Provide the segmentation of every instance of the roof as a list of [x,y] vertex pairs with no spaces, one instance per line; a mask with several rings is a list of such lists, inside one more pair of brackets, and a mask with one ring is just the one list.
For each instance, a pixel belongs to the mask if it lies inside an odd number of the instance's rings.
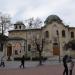
[[42,29],[40,28],[36,28],[38,29],[31,29],[19,30],[11,30],[8,32],[20,31],[38,31]]
[[8,40],[26,40],[24,38],[18,37],[8,37]]
[[69,29],[75,29],[75,27],[69,27]]
[[52,22],[52,21],[56,21],[62,23],[62,20],[56,15],[52,15],[48,16],[44,23],[48,24]]
[[25,24],[21,21],[17,21],[14,25],[23,25]]

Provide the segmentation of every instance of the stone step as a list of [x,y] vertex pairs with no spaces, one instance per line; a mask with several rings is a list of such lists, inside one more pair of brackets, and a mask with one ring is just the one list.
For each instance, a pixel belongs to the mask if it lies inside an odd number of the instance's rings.
[[51,56],[47,59],[50,60],[60,60],[58,59],[62,60],[62,57],[56,56]]

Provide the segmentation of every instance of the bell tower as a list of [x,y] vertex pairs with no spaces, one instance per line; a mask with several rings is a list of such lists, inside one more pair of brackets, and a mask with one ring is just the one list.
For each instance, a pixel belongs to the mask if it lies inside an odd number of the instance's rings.
[[26,26],[22,23],[24,22],[19,21],[14,24],[14,29],[17,30],[25,30]]

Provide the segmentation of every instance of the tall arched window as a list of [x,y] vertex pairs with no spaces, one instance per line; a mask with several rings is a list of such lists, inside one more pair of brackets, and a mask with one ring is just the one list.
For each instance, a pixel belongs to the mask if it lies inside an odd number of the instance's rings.
[[49,38],[49,32],[47,31],[45,31],[45,37],[48,38]]
[[17,29],[17,26],[15,26],[15,29]]
[[32,45],[28,44],[28,51],[31,51],[31,46]]
[[19,26],[19,29],[21,29],[21,26]]
[[71,38],[74,38],[74,32],[71,32]]
[[63,37],[67,36],[65,34],[65,30],[62,30],[62,37]]
[[28,51],[31,51],[31,44],[28,44]]
[[56,31],[57,37],[59,34],[58,30],[57,29]]

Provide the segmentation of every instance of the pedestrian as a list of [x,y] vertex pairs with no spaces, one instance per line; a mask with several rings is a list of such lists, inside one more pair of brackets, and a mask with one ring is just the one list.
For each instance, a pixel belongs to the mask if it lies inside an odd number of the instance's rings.
[[1,60],[0,67],[5,67],[5,64],[2,56]]
[[70,55],[68,62],[67,66],[68,64],[69,75],[72,75],[72,71],[74,66],[74,63],[71,56]]
[[65,55],[63,58],[63,62],[64,70],[63,75],[66,75],[64,74],[68,75],[68,66],[67,65],[68,55]]
[[24,64],[25,60],[24,54],[21,59],[21,63],[20,68],[23,68],[21,67],[25,68]]

